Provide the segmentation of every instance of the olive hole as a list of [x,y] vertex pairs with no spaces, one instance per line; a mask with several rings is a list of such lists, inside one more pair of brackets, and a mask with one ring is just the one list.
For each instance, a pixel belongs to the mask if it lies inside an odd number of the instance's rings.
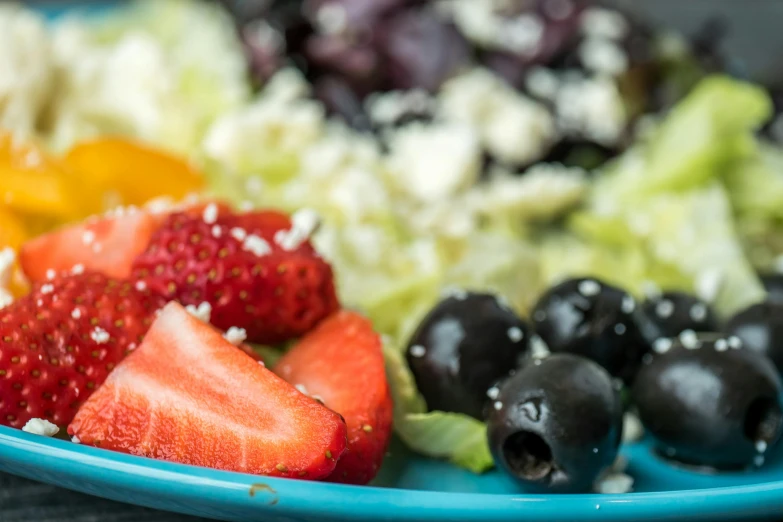
[[529,480],[538,480],[547,476],[552,470],[554,466],[551,449],[545,441],[538,435],[530,432],[521,431],[508,436],[503,445],[503,455],[510,469],[516,476]]
[[768,398],[757,398],[750,405],[746,413],[744,423],[744,433],[747,438],[754,442],[761,442],[772,443],[778,438],[783,420],[783,414],[776,400]]

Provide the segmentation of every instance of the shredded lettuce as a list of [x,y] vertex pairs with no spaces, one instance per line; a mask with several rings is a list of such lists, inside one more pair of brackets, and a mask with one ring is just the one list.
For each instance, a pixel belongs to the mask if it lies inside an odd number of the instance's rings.
[[435,458],[447,459],[456,465],[477,473],[481,473],[493,467],[494,463],[489,450],[486,434],[486,424],[464,414],[440,412],[441,411],[426,412],[426,404],[416,388],[413,378],[402,353],[399,348],[386,345],[384,349],[388,376],[395,404],[394,423],[396,433],[405,444],[418,453]]

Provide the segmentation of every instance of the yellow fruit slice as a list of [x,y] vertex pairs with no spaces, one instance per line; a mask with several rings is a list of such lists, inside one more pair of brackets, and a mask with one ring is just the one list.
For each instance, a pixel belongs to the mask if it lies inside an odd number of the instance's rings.
[[141,205],[157,197],[168,196],[178,199],[202,189],[204,182],[203,175],[188,164],[185,160],[142,144],[118,138],[101,138],[76,145],[64,158],[65,163],[78,179],[78,183],[84,185],[102,187],[104,191],[104,199],[113,199],[114,204]]
[[0,133],[0,203],[10,209],[27,214],[69,219],[76,217],[79,213],[79,207],[74,197],[73,181],[59,161],[49,156],[33,142],[29,141],[22,142],[16,139],[9,133]]

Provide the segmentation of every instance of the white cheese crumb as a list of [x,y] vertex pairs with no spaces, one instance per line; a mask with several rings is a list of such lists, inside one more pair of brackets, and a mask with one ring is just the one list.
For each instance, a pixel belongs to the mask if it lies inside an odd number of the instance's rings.
[[90,334],[91,339],[98,344],[104,344],[108,342],[110,338],[109,333],[100,327],[96,327]]
[[644,433],[644,429],[640,420],[636,414],[628,412],[624,414],[623,423],[623,442],[628,443],[635,442],[641,439]]
[[593,38],[589,38],[580,45],[578,51],[581,62],[587,69],[597,73],[612,76],[618,76],[623,73],[628,69],[629,63],[628,56],[618,45],[611,41],[603,39]]
[[246,239],[247,235],[247,233],[244,229],[237,227],[233,227],[230,231],[231,236],[238,241],[242,242]]
[[632,313],[635,309],[636,305],[635,299],[630,295],[626,295],[623,299],[621,303],[621,311],[628,314]]
[[534,96],[544,99],[549,100],[553,99],[557,93],[559,86],[559,81],[557,76],[551,69],[539,66],[535,66],[529,71],[525,78],[525,86],[528,92]]
[[386,159],[387,166],[398,189],[418,200],[424,202],[438,201],[453,196],[462,190],[471,186],[477,181],[480,173],[481,151],[478,137],[470,126],[456,123],[423,124],[419,122],[414,122],[389,132],[388,139],[389,153]]
[[503,405],[504,404],[500,401],[495,401],[493,404],[493,406],[495,410],[499,410],[502,409]]
[[45,276],[47,280],[51,280],[55,279],[56,275],[56,271],[53,269],[49,269],[47,270],[46,271]]
[[754,464],[756,467],[760,467],[764,465],[765,459],[762,455],[758,455],[754,457]]
[[51,284],[45,284],[41,286],[40,292],[45,295],[52,293],[54,290],[54,286]]
[[618,12],[604,8],[598,7],[591,7],[582,12],[581,23],[581,28],[583,33],[593,37],[604,38],[616,40],[622,39],[626,35],[629,30],[629,25],[626,19]]
[[76,436],[73,436],[71,440],[71,442],[75,444],[79,444],[81,443],[80,439]]
[[82,264],[77,264],[72,267],[71,272],[74,275],[80,275],[84,273],[85,269],[84,265]]
[[610,473],[597,482],[595,488],[597,493],[604,494],[617,494],[628,493],[633,490],[634,479],[630,476],[624,473]]
[[270,245],[262,238],[251,233],[245,240],[243,244],[243,249],[252,253],[259,257],[266,255],[272,252]]
[[531,339],[530,343],[531,355],[534,359],[542,359],[548,357],[550,354],[549,348],[540,336],[534,335]]
[[610,146],[616,143],[623,135],[627,122],[627,117],[623,100],[615,82],[605,77],[589,78],[577,76],[563,82],[555,100],[555,111],[558,128],[567,135],[578,138],[584,137],[603,145]]
[[582,281],[578,284],[578,290],[583,296],[588,297],[595,296],[599,294],[601,290],[600,284],[596,281],[590,279]]
[[500,389],[496,386],[493,386],[487,390],[487,397],[494,401],[496,399],[497,399],[500,393]]
[[59,428],[54,424],[45,419],[36,418],[32,418],[23,426],[22,430],[28,433],[49,437],[56,435],[59,431]]
[[695,331],[688,329],[679,334],[679,339],[684,348],[692,350],[700,348],[701,343]]
[[83,232],[82,237],[82,241],[85,245],[89,245],[93,243],[95,241],[96,237],[95,233],[91,230],[87,230]]
[[141,292],[145,291],[148,287],[146,282],[141,280],[140,280],[135,283],[135,288],[136,290]]
[[292,215],[292,226],[290,230],[281,230],[276,233],[274,239],[277,244],[285,250],[290,251],[295,250],[311,238],[320,225],[320,217],[313,209],[301,209]]
[[211,225],[216,223],[218,216],[219,211],[217,205],[211,203],[207,205],[203,212],[203,221],[207,224]]
[[661,318],[667,318],[671,317],[674,312],[675,307],[673,302],[671,300],[663,299],[656,304],[655,312],[657,316]]
[[75,320],[81,319],[82,315],[81,309],[77,308],[75,308],[71,313],[71,317]]
[[758,441],[757,441],[755,446],[756,450],[758,453],[762,453],[766,452],[768,445],[766,441],[760,440]]
[[653,344],[653,349],[656,353],[663,354],[669,351],[673,345],[672,340],[667,338],[658,338]]
[[692,320],[696,322],[701,322],[705,320],[707,316],[708,311],[706,306],[702,303],[698,303],[693,305],[689,311],[689,315]]
[[507,330],[507,335],[510,340],[515,343],[520,342],[524,336],[524,332],[518,327],[512,327]]
[[714,346],[715,350],[719,352],[727,351],[729,347],[727,340],[723,339],[719,339],[715,341]]
[[414,345],[410,348],[410,352],[411,356],[418,358],[423,357],[426,353],[426,349],[424,346],[418,345]]
[[730,348],[735,349],[740,349],[744,346],[740,338],[736,336],[731,336],[728,340],[728,344]]
[[196,318],[200,320],[205,323],[209,323],[211,318],[212,307],[210,303],[205,301],[201,303],[197,307],[193,305],[187,305],[185,310]]
[[247,333],[245,329],[236,327],[231,327],[224,333],[224,338],[233,345],[238,346],[242,344],[247,338]]
[[222,235],[222,228],[218,225],[214,225],[211,230],[211,233],[214,238],[220,238]]

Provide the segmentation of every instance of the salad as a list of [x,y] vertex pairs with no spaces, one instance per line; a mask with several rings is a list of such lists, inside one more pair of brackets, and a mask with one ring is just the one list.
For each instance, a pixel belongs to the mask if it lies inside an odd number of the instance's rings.
[[155,458],[266,475],[365,484],[380,470],[392,432],[416,452],[481,473],[497,465],[533,491],[626,491],[633,483],[617,464],[618,448],[647,432],[665,458],[721,470],[761,466],[783,430],[780,371],[783,364],[783,153],[775,137],[775,103],[767,89],[730,76],[708,32],[690,41],[588,1],[542,0],[535,2],[450,0],[178,2],[138,2],[98,17],[75,15],[49,22],[21,7],[0,5],[0,244],[6,247],[0,261],[0,423],[45,435],[67,432],[73,441]]

